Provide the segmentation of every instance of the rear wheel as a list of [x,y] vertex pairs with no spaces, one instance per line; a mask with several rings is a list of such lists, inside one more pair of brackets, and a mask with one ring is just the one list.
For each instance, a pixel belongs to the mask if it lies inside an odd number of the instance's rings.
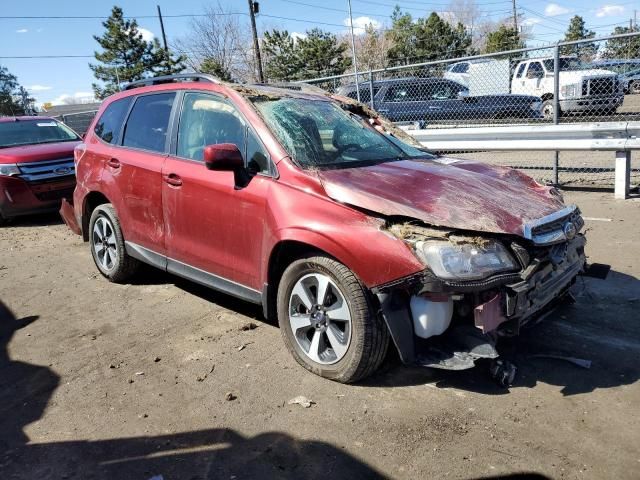
[[640,80],[637,80],[630,83],[628,89],[629,93],[634,94],[640,94]]
[[555,107],[553,99],[549,99],[542,102],[541,111],[544,119],[550,121],[554,119],[554,115]]
[[124,281],[133,275],[139,266],[139,262],[126,253],[121,227],[115,210],[111,204],[101,204],[92,213],[89,225],[89,241],[93,258],[100,273],[111,281],[116,283]]
[[344,383],[354,382],[372,374],[379,366],[386,354],[389,335],[385,323],[372,307],[368,292],[351,271],[341,263],[324,256],[315,256],[295,261],[284,271],[278,289],[278,319],[285,344],[294,357],[303,367],[320,376]]

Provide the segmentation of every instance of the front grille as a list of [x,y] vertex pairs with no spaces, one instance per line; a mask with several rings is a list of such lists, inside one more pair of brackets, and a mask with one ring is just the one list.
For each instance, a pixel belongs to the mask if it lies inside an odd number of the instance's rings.
[[604,77],[602,78],[593,78],[582,81],[582,96],[599,96],[612,95],[617,93],[617,88],[615,77]]
[[525,237],[537,245],[549,245],[569,240],[579,232],[584,225],[584,221],[581,216],[581,213],[577,206],[572,205],[550,215],[527,223],[523,227],[523,232]]
[[75,175],[75,166],[73,158],[66,158],[62,159],[52,160],[38,162],[18,164],[21,174],[18,176],[29,183],[37,183],[53,181],[60,181]]

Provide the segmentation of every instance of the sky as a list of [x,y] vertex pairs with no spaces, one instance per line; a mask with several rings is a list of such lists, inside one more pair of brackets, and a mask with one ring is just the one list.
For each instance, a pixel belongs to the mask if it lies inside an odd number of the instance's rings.
[[[92,97],[91,85],[94,80],[88,64],[98,46],[92,35],[100,35],[104,30],[100,22],[109,15],[112,6],[111,2],[79,0],[0,0],[0,64],[7,67],[40,103],[48,102],[59,103],[65,98],[72,97],[86,99]],[[610,34],[614,27],[628,25],[635,9],[640,10],[640,1],[592,0],[560,0],[553,2],[530,0],[516,0],[521,21],[529,30],[529,46],[547,44],[562,39],[571,16],[578,14],[584,18],[588,28],[595,30],[598,36]],[[260,0],[260,14],[257,19],[258,32],[275,27],[303,34],[306,30],[317,27],[336,33],[346,33],[348,22],[347,0]],[[205,6],[217,3],[200,0],[120,0],[117,4],[122,7],[126,16],[135,16],[146,40],[161,35],[156,6],[161,7],[169,43],[189,32],[190,15],[202,14]],[[451,0],[352,0],[354,27],[362,27],[370,23],[388,27],[390,14],[396,4],[415,17],[427,16],[431,11],[446,12]],[[484,18],[498,20],[511,15],[512,0],[475,0]],[[246,17],[249,3],[245,0],[220,0],[220,4],[228,11],[237,13]],[[35,16],[46,17],[61,17],[82,16],[99,18],[27,18]],[[59,58],[14,58],[12,57],[50,56]],[[87,56],[82,58],[60,58],[64,56]],[[356,28],[356,34],[363,31]]]

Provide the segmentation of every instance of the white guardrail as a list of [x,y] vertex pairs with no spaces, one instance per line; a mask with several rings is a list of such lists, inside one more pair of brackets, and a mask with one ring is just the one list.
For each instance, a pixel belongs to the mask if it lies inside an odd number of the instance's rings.
[[622,122],[591,123],[579,124],[498,126],[447,128],[438,128],[413,130],[406,128],[407,132],[430,150],[439,152],[472,151],[615,151],[615,198],[628,198],[630,188],[631,150],[640,150],[640,121]]

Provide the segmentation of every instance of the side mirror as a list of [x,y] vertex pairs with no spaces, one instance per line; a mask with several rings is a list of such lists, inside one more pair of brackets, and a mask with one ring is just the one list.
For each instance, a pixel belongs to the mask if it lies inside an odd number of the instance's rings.
[[244,161],[241,152],[235,144],[224,143],[222,144],[209,145],[205,147],[203,154],[203,158],[207,169],[217,171],[236,171],[244,169]]

